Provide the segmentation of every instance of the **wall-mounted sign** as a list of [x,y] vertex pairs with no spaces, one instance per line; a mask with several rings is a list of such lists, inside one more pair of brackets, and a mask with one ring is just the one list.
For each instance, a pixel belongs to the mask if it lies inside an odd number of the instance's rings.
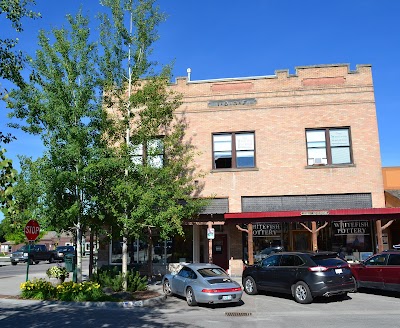
[[255,105],[257,102],[255,98],[247,98],[243,99],[237,99],[225,100],[209,101],[208,103],[208,107],[225,107],[229,106],[250,105]]
[[208,228],[207,231],[207,239],[214,239],[215,237],[215,229],[213,228]]
[[369,221],[332,221],[332,226],[334,230],[334,234],[337,235],[347,235],[351,234],[360,235],[369,235],[370,233],[370,228]]
[[253,226],[253,237],[260,237],[275,236],[280,235],[282,230],[281,223],[274,223],[270,222],[272,223],[254,223]]
[[304,215],[329,215],[329,211],[303,211],[299,214]]

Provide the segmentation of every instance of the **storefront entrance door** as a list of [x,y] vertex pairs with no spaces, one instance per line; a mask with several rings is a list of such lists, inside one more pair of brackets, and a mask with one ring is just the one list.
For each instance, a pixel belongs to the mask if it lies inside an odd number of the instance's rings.
[[228,259],[227,242],[227,235],[225,234],[216,234],[214,239],[213,242],[213,263],[220,266],[224,269],[227,270],[229,267]]
[[293,231],[293,250],[296,251],[307,251],[311,250],[311,233],[307,231]]

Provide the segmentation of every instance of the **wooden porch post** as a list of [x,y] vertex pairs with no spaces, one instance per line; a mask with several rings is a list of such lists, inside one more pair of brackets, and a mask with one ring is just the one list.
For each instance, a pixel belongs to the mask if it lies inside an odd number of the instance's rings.
[[236,225],[236,228],[239,230],[247,233],[248,249],[248,263],[249,265],[253,265],[254,264],[253,247],[253,226],[251,223],[247,225],[247,229],[242,228],[238,225]]
[[317,225],[316,221],[313,221],[311,222],[312,226],[312,249],[315,253],[318,249],[317,236],[318,236],[317,229]]
[[252,223],[249,223],[248,226],[248,257],[249,265],[253,265],[254,264],[253,249],[253,227]]
[[388,222],[383,226],[382,225],[381,220],[377,220],[376,223],[377,236],[378,246],[378,252],[382,252],[384,250],[382,233],[383,231],[384,230],[390,226],[394,221],[395,220],[391,220]]
[[308,226],[303,223],[300,223],[303,227],[311,233],[312,233],[312,247],[314,252],[317,251],[318,251],[318,246],[317,239],[318,233],[321,229],[325,228],[328,224],[328,222],[325,222],[321,227],[317,228],[317,223],[316,221],[312,221],[312,227],[311,229],[307,227]]

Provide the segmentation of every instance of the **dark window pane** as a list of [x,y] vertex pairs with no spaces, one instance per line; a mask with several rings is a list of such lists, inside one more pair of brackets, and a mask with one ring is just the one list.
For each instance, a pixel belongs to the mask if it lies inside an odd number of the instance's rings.
[[378,255],[371,258],[367,261],[364,263],[367,265],[385,265],[387,256],[386,254],[381,254],[383,255]]
[[217,158],[216,156],[215,160],[215,167],[216,169],[221,168],[232,168],[232,156],[230,155],[231,156],[226,156]]
[[219,268],[206,268],[202,269],[199,269],[198,272],[204,277],[210,277],[223,276],[227,276],[227,273],[223,270]]
[[326,267],[342,265],[346,263],[345,261],[337,257],[320,256],[316,255],[318,256],[313,256],[312,258],[315,263],[320,266],[324,266]]
[[294,266],[295,264],[295,260],[293,255],[283,255],[281,259],[280,266]]
[[400,254],[390,254],[389,256],[388,265],[393,265],[400,266]]
[[280,259],[280,255],[274,255],[269,257],[268,257],[262,261],[262,266],[264,267],[275,266],[279,266]]

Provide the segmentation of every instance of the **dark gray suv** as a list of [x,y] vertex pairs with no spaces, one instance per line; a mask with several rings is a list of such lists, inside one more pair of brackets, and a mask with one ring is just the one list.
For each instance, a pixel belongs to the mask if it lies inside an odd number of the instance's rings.
[[337,257],[337,253],[329,252],[284,252],[271,255],[254,265],[246,267],[242,276],[242,282],[244,290],[247,294],[255,294],[260,290],[291,294],[297,302],[305,304],[312,302],[314,297],[321,296],[336,296],[342,299],[346,297],[348,292],[356,291],[356,284],[349,266],[347,262]]

